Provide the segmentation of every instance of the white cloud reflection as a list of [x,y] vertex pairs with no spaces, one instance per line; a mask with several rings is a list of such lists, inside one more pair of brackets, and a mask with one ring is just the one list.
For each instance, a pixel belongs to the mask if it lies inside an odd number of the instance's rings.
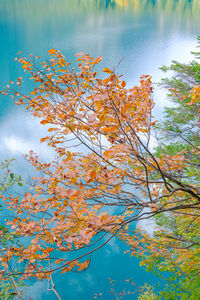
[[157,229],[156,227],[158,226],[153,218],[149,218],[151,219],[141,220],[137,222],[137,227],[138,227],[145,231],[148,235],[152,236],[153,234]]
[[2,119],[0,124],[1,126],[0,139],[1,143],[0,150],[1,158],[5,156],[5,157],[10,156],[17,156],[28,153],[31,150],[38,153],[42,157],[40,158],[51,159],[53,154],[51,150],[45,143],[41,144],[39,139],[47,135],[47,127],[41,125],[39,120],[34,118],[28,113],[17,110],[17,114],[12,111],[7,115],[5,119]]

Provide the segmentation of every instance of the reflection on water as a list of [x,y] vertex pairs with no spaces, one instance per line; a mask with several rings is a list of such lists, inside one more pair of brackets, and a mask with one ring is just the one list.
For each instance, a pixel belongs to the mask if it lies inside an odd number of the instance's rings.
[[71,19],[71,21],[75,23],[80,22],[82,18],[88,17],[90,23],[90,19],[96,16],[103,16],[106,9],[109,12],[114,11],[119,18],[121,13],[126,12],[130,15],[148,15],[152,14],[157,16],[160,21],[165,17],[170,17],[170,21],[175,22],[176,26],[183,25],[182,23],[183,19],[187,27],[195,26],[195,23],[199,21],[200,9],[200,0],[86,0],[42,0],[44,1],[36,0],[21,0],[19,1],[8,0],[0,2],[0,16],[1,22],[3,21],[16,22],[16,18],[28,28],[37,28],[39,24],[44,24],[48,21],[50,27],[56,22],[65,21],[65,19]]
[[[0,67],[1,73],[0,84],[4,84],[10,80],[16,79],[21,73],[21,68],[13,59],[19,50],[26,54],[32,53],[44,56],[47,50],[53,48],[61,50],[69,60],[73,62],[75,53],[81,51],[89,53],[94,56],[103,55],[104,60],[102,66],[116,66],[120,59],[125,57],[120,66],[119,72],[123,73],[129,85],[137,82],[140,75],[145,74],[152,74],[154,82],[159,80],[160,74],[157,70],[160,65],[167,64],[173,59],[188,60],[190,50],[194,50],[195,38],[200,32],[200,0],[170,0],[41,0],[0,0],[0,36],[1,40],[0,57]],[[137,260],[121,254],[124,246],[116,241],[96,255],[90,269],[84,275],[74,274],[68,274],[64,277],[55,276],[55,282],[64,299],[93,299],[93,293],[103,292],[106,296],[102,299],[112,299],[107,292],[110,288],[107,277],[111,277],[117,280],[119,291],[125,289],[123,279],[132,277],[137,284],[143,284],[146,280],[150,283],[157,280],[140,268]],[[24,112],[22,107],[16,109],[11,100],[0,95],[0,154],[1,160],[7,156],[20,156],[20,152],[27,151],[31,148],[39,152],[42,158],[51,158],[53,154],[47,151],[44,145],[39,145],[39,138],[46,135],[45,128],[40,126],[39,121],[33,120]],[[36,283],[30,291],[35,300],[56,299],[47,294],[42,283]],[[157,100],[159,109],[167,103],[163,101],[163,94]],[[154,224],[148,223],[141,226],[147,226],[150,233]],[[25,90],[29,91],[29,85],[25,81]],[[24,167],[20,160],[20,168]]]
[[11,16],[15,13],[12,12],[13,9],[17,9],[17,15],[20,14],[20,9],[23,17],[24,10],[31,9],[39,15],[37,8],[38,7],[43,15],[53,13],[59,15],[67,11],[80,12],[89,12],[89,10],[98,9],[100,8],[105,9],[113,9],[124,8],[131,9],[136,12],[151,11],[157,11],[167,13],[175,13],[177,12],[181,14],[184,13],[188,15],[186,12],[194,13],[196,10],[196,14],[198,17],[198,11],[200,8],[200,4],[198,0],[86,0],[67,0],[69,1],[61,0],[42,0],[44,1],[36,0],[23,0],[19,1],[8,0],[0,2],[0,10],[10,10]]

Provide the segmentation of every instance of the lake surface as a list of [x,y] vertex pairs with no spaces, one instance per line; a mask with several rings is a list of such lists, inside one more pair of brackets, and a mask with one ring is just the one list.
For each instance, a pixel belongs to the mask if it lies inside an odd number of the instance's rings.
[[[200,32],[200,0],[129,0],[19,0],[0,0],[0,35],[1,39],[0,58],[0,85],[6,84],[9,80],[14,80],[22,74],[20,67],[14,60],[20,49],[25,56],[31,53],[45,57],[48,49],[54,48],[63,52],[69,61],[75,62],[74,54],[81,51],[89,53],[93,56],[102,55],[103,59],[102,68],[116,66],[122,58],[119,70],[130,86],[136,84],[142,74],[152,74],[154,82],[159,81],[162,73],[157,69],[164,64],[169,64],[172,59],[176,59],[180,61],[187,61],[191,58],[190,51],[195,50],[196,43],[195,38]],[[54,276],[57,289],[63,299],[75,300],[82,299],[94,299],[94,293],[103,293],[102,299],[115,299],[109,292],[111,288],[109,277],[116,281],[116,291],[121,292],[126,288],[132,291],[136,288],[125,280],[132,278],[137,286],[142,285],[146,282],[153,284],[160,280],[140,267],[138,260],[123,253],[127,248],[117,240],[113,240],[110,244],[93,256],[91,266],[88,271],[82,274],[73,273],[60,276]],[[40,153],[41,158],[50,159],[53,154],[43,145],[39,145],[39,140],[47,131],[22,108],[16,107],[9,98],[0,96],[0,154],[1,160],[10,157],[17,157],[16,168],[18,172],[24,174],[25,170],[25,164],[20,155],[31,149]],[[28,294],[37,300],[56,299],[53,294],[47,293],[45,283],[37,282],[28,290]],[[156,105],[155,114],[159,117],[165,105],[170,105],[163,93],[157,92],[155,97]],[[123,299],[137,299],[137,295],[130,295]],[[152,224],[143,224],[150,232]],[[29,90],[29,84],[25,82],[25,89]]]

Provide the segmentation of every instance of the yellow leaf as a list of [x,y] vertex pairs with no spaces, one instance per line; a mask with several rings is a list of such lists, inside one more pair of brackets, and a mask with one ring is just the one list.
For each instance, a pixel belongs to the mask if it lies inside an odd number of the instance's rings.
[[111,126],[107,127],[104,127],[102,128],[103,132],[108,133],[116,130],[117,128],[117,126]]

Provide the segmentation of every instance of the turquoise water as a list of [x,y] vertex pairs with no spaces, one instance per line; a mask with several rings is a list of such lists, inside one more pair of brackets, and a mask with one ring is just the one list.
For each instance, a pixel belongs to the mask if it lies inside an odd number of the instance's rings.
[[[129,85],[137,83],[140,75],[145,74],[151,74],[154,81],[158,81],[161,75],[158,67],[164,64],[169,64],[172,59],[177,59],[181,61],[187,61],[191,58],[190,51],[194,50],[196,37],[200,32],[200,1],[172,0],[120,0],[116,1],[90,0],[0,0],[0,34],[1,38],[0,59],[0,84],[5,84],[10,80],[14,80],[21,74],[21,70],[14,58],[20,49],[24,55],[31,54],[45,56],[48,49],[55,48],[61,50],[70,61],[75,62],[74,54],[81,51],[89,53],[94,56],[102,55],[104,59],[101,66],[116,66],[122,58],[118,71],[123,74]],[[160,280],[140,267],[138,260],[123,253],[127,247],[114,239],[111,243],[94,255],[89,270],[81,274],[73,273],[60,276],[56,274],[54,278],[57,289],[63,299],[94,299],[94,293],[103,293],[102,299],[115,299],[109,292],[111,288],[108,277],[116,280],[116,291],[121,293],[125,287],[132,291],[137,288],[124,280],[132,278],[137,287],[147,282],[153,284]],[[39,145],[39,140],[45,133],[45,128],[41,127],[38,121],[34,120],[21,108],[15,107],[10,99],[0,96],[0,152],[1,160],[7,157],[17,157],[16,166],[18,172],[24,174],[26,166],[20,154],[32,149],[40,153],[41,158],[50,159],[53,154],[43,145]],[[45,283],[37,282],[27,290],[28,294],[37,300],[42,299],[55,299],[54,294],[47,292]],[[155,112],[156,116],[160,116],[164,105],[170,105],[162,93],[157,92],[155,98],[157,106]],[[126,296],[125,299],[137,299],[137,295]],[[143,224],[147,230],[151,231],[151,224]],[[25,82],[25,89],[29,90],[29,84]]]

